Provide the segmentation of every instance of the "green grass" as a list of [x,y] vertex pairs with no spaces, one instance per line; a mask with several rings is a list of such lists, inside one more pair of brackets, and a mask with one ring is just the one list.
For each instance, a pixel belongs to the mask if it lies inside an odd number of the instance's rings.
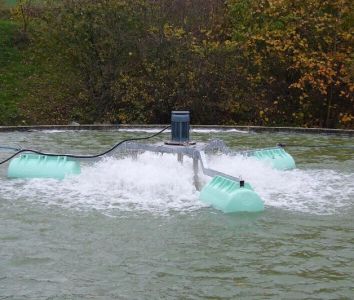
[[21,118],[18,108],[18,105],[24,97],[24,86],[23,82],[31,73],[30,67],[23,63],[23,57],[24,53],[23,50],[19,50],[14,43],[14,37],[18,28],[16,24],[13,21],[0,19],[0,125],[11,125],[19,123]]
[[10,6],[14,6],[17,2],[17,0],[5,0],[5,3],[9,5]]

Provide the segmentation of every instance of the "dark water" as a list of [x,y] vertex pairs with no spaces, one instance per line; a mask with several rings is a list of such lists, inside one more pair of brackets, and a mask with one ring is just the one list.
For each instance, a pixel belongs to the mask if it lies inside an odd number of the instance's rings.
[[[239,158],[213,157],[210,163],[236,175],[240,174],[254,186],[266,203],[266,211],[259,214],[236,214],[226,215],[201,204],[191,181],[191,164],[187,159],[183,166],[177,164],[175,157],[144,154],[136,162],[128,158],[120,160],[112,158],[101,162],[84,164],[82,175],[59,182],[54,180],[6,180],[6,166],[0,167],[0,299],[270,299],[354,299],[354,154],[352,149],[340,148],[316,148],[296,147],[288,149],[297,162],[298,170],[282,172],[273,170],[254,161],[245,161]],[[131,132],[32,132],[28,133],[0,133],[0,145],[18,145],[44,150],[81,153],[94,153],[111,145],[118,140],[135,135]],[[248,148],[272,146],[279,142],[304,145],[353,146],[353,138],[316,135],[284,134],[259,134],[231,132],[198,132],[193,134],[194,140],[203,141],[216,137],[224,139],[232,148]],[[7,153],[0,153],[0,158],[4,158]]]

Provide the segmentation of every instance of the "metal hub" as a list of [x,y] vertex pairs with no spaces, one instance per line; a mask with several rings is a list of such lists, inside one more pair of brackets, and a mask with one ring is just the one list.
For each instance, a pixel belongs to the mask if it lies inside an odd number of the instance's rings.
[[167,141],[163,143],[167,145],[178,146],[185,146],[196,145],[196,142],[194,141],[183,142],[173,141]]

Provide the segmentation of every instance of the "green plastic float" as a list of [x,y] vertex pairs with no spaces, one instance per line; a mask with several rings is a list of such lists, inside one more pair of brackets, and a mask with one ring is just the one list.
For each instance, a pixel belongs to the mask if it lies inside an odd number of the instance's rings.
[[[264,210],[264,202],[248,183],[216,170],[208,168],[204,152],[208,147],[210,151],[220,151],[226,154],[237,155],[242,155],[248,157],[252,157],[269,164],[274,168],[280,170],[287,170],[295,168],[295,162],[291,155],[286,152],[282,147],[278,147],[236,152],[231,153],[225,146],[222,141],[212,141],[208,144],[198,144],[189,140],[190,120],[189,111],[173,111],[171,119],[171,140],[161,144],[150,144],[132,143],[132,140],[136,141],[138,138],[128,139],[121,141],[105,152],[95,155],[81,156],[77,158],[96,158],[105,155],[117,148],[121,144],[125,143],[125,151],[130,150],[134,153],[141,151],[148,151],[160,153],[172,153],[177,154],[178,161],[182,163],[184,155],[191,157],[193,160],[193,168],[196,187],[198,190],[198,169],[200,163],[204,174],[213,178],[200,192],[200,200],[205,203],[225,213],[246,212],[260,212]],[[62,179],[67,176],[80,174],[80,164],[78,160],[72,159],[73,155],[33,154],[27,153],[11,160],[8,169],[8,178],[45,178]],[[37,152],[33,150],[21,150],[10,147],[3,147],[3,149],[22,152]],[[154,137],[165,131],[169,126],[159,132],[147,137],[140,138],[144,140]]]
[[264,203],[257,193],[256,193],[248,183],[237,182],[233,180],[220,176],[215,176],[201,191],[199,197],[201,201],[218,209],[225,213],[246,212],[260,212],[264,210]]
[[64,156],[51,156],[32,154],[23,154],[18,157],[11,160],[8,169],[8,174],[7,174],[9,178],[44,178],[63,179],[69,175],[75,175],[80,174],[81,171],[79,162],[75,160],[68,158]]
[[290,170],[296,168],[296,165],[294,160],[292,156],[286,152],[283,148],[279,147],[280,148],[258,149],[260,150],[251,151],[246,154],[246,156],[251,157],[253,157],[260,161],[262,161],[271,165],[273,169],[282,170]]

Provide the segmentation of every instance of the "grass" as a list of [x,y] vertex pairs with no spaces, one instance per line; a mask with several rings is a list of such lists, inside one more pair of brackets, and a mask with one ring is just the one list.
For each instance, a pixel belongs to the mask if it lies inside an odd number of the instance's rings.
[[5,0],[5,3],[10,6],[14,6],[17,2],[17,0]]
[[30,75],[31,71],[30,67],[23,63],[23,59],[24,51],[17,48],[14,42],[14,37],[18,29],[17,24],[10,20],[0,20],[0,125],[8,125],[17,124],[20,120],[21,117],[17,107],[20,102],[24,97],[24,87],[23,83],[24,79]]

